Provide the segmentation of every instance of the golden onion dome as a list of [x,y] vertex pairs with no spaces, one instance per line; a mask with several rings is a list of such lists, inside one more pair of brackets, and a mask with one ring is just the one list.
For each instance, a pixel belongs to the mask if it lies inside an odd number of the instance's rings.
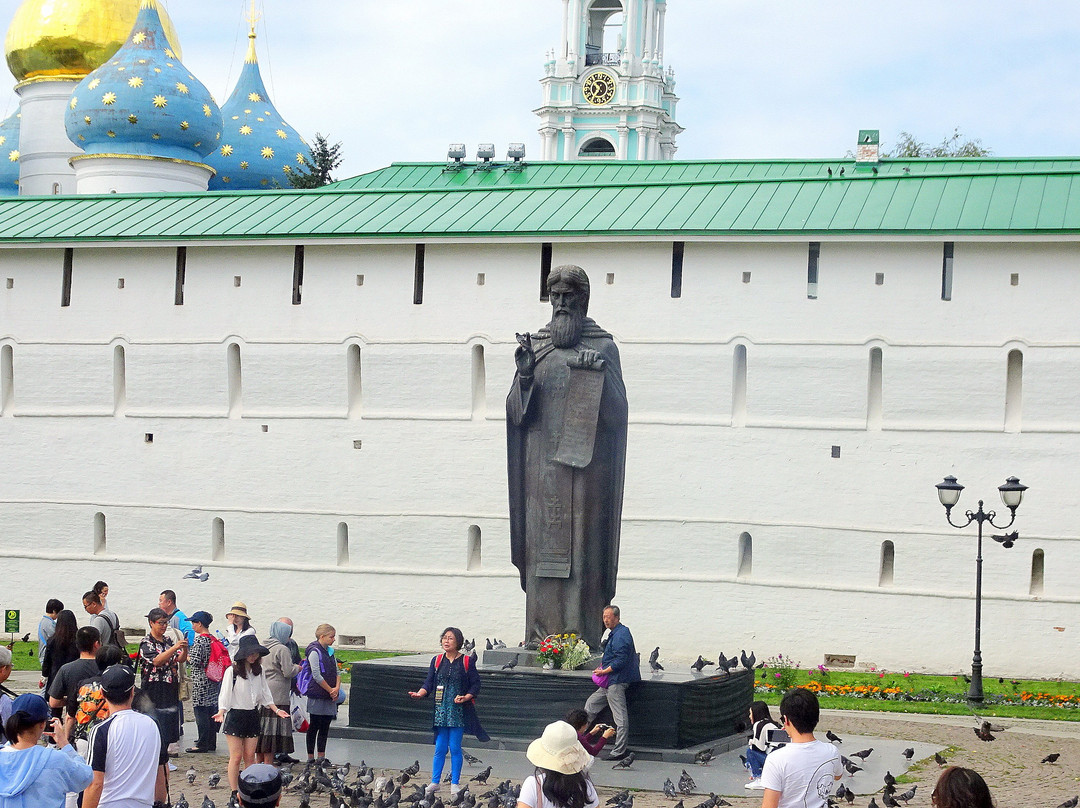
[[[131,31],[140,8],[140,0],[23,0],[7,32],[5,49],[8,66],[18,81],[52,79],[79,80],[109,60],[119,49]],[[161,9],[162,23],[173,51],[180,57],[179,41],[168,14]]]

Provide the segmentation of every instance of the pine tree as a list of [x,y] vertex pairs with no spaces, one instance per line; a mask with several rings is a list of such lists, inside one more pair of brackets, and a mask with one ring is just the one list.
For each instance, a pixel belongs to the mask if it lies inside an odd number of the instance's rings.
[[330,145],[326,136],[316,132],[313,143],[309,148],[309,156],[304,157],[301,165],[288,174],[288,178],[292,187],[304,189],[321,187],[335,181],[331,174],[342,162],[341,150],[342,146],[341,142]]

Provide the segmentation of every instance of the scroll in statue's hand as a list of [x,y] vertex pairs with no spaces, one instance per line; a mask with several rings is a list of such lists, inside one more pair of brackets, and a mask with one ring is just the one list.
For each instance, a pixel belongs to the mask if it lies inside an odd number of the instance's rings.
[[523,334],[519,333],[516,335],[519,345],[515,352],[515,360],[519,376],[528,378],[532,376],[536,365],[536,359],[535,352],[532,345],[531,334],[527,332]]
[[574,357],[567,360],[567,364],[572,368],[577,368],[598,371],[603,371],[605,363],[605,361],[598,351],[586,348]]

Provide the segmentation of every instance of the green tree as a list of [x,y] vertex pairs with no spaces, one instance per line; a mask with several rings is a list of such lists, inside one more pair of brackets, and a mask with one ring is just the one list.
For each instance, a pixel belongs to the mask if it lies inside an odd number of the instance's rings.
[[957,126],[951,136],[944,137],[939,145],[931,145],[919,140],[909,132],[902,131],[897,142],[891,149],[882,151],[881,157],[894,159],[956,157],[985,157],[993,155],[989,148],[983,147],[980,139],[965,139]]
[[313,143],[309,148],[309,155],[302,158],[302,164],[287,175],[291,186],[295,188],[315,188],[324,186],[335,181],[331,174],[342,162],[341,150],[342,146],[341,142],[330,145],[326,136],[316,132]]

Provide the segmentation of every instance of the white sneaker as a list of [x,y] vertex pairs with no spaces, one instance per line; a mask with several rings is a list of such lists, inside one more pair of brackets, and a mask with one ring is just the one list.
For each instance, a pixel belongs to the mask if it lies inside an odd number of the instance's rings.
[[762,783],[760,778],[754,778],[749,782],[745,784],[744,788],[751,790],[764,790],[764,786]]
[[425,796],[431,796],[437,793],[440,789],[440,783],[429,783],[425,789]]
[[172,772],[177,770],[177,767],[170,761],[168,764],[168,769],[171,773]]
[[452,798],[456,798],[461,790],[462,787],[458,784],[451,784],[450,793]]

